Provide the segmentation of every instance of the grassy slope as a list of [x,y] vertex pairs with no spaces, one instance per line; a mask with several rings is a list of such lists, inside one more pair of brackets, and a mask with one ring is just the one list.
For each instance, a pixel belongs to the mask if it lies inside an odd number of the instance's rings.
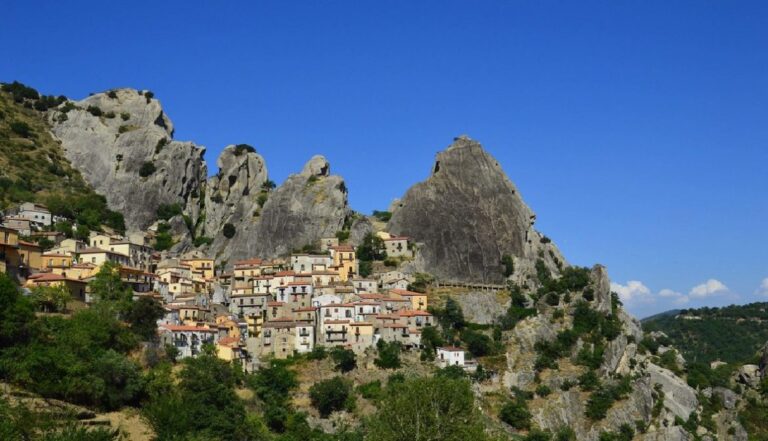
[[[71,166],[58,142],[51,136],[48,125],[42,113],[14,102],[10,94],[0,91],[0,209],[21,201],[44,202],[46,197],[53,194],[62,195],[70,193],[93,193],[78,171]],[[31,135],[26,138],[17,135],[11,128],[12,122],[24,122],[32,129]]]
[[[754,303],[746,305],[732,306],[720,308],[707,308],[683,310],[679,316],[671,315],[660,315],[643,320],[643,328],[647,331],[662,331],[670,337],[674,346],[682,351],[687,360],[694,361],[708,362],[718,359],[730,363],[740,364],[753,362],[756,353],[768,340],[768,303]],[[684,319],[683,316],[700,317],[700,319]]]

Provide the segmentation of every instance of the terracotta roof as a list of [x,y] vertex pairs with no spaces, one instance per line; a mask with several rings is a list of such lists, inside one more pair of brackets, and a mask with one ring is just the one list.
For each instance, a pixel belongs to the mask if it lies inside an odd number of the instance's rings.
[[461,352],[465,351],[461,348],[453,346],[446,346],[442,347],[439,347],[436,349],[441,350],[453,352]]
[[397,313],[398,314],[403,317],[422,316],[427,317],[427,316],[431,317],[433,315],[426,311],[416,310],[402,310]]
[[40,274],[36,277],[32,278],[30,276],[29,280],[36,282],[41,282],[62,281],[71,281],[75,282],[86,283],[79,280],[75,279],[68,278],[64,276],[59,274],[49,273]]
[[21,240],[18,241],[19,245],[29,246],[34,247],[41,248],[39,245],[34,243]]
[[267,302],[267,306],[276,307],[285,305],[285,302],[273,301],[269,302]]
[[329,248],[332,249],[336,251],[346,252],[350,252],[354,251],[354,248],[352,246],[346,245],[336,245],[338,246],[333,246]]
[[237,345],[239,344],[239,339],[236,337],[224,337],[219,339],[217,343],[224,346]]
[[175,332],[189,331],[206,332],[216,332],[216,331],[207,327],[196,326],[178,325],[160,325],[159,328],[163,328]]
[[126,257],[130,257],[126,255],[125,254],[103,249],[93,247],[89,247],[79,251],[79,254],[85,254],[104,253],[116,255]]
[[388,292],[394,294],[407,297],[412,296],[426,296],[426,294],[417,292],[399,289],[392,289]]
[[293,271],[287,270],[289,271],[281,271],[276,273],[275,276],[276,277],[293,276],[297,274]]
[[382,299],[385,297],[381,294],[371,293],[362,293],[358,294],[358,296],[363,299]]

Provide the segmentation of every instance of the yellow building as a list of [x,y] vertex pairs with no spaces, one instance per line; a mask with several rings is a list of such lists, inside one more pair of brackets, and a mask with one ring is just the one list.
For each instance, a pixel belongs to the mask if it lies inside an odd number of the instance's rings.
[[119,253],[97,248],[87,248],[80,251],[80,263],[90,263],[95,265],[99,268],[107,262],[111,262],[123,266],[129,266],[129,256]]
[[23,241],[19,241],[19,250],[20,264],[30,269],[36,270],[40,270],[42,266],[42,249],[39,245],[32,243]]
[[244,358],[242,349],[239,338],[233,337],[222,337],[216,343],[217,355],[219,359],[230,362],[236,361],[239,362]]
[[68,254],[47,252],[41,255],[42,260],[41,269],[45,270],[66,269],[71,268],[73,259],[72,256]]
[[351,246],[345,245],[330,247],[330,251],[332,260],[332,270],[339,272],[339,279],[344,282],[356,274],[358,270],[356,257],[354,249]]
[[37,274],[30,277],[27,282],[27,287],[32,288],[38,286],[65,286],[74,300],[86,301],[86,292],[87,284],[85,281],[72,279],[59,274],[49,273],[42,274]]
[[4,227],[0,227],[0,272],[6,273],[18,267],[20,259],[19,254],[19,248],[18,231]]
[[183,259],[180,264],[190,266],[193,278],[199,278],[205,280],[213,280],[215,275],[215,264],[213,259],[201,258],[196,258],[192,259]]
[[405,290],[397,289],[393,289],[389,291],[390,295],[396,298],[405,299],[410,300],[411,306],[409,309],[422,311],[426,311],[428,306],[428,298],[426,294],[422,293]]

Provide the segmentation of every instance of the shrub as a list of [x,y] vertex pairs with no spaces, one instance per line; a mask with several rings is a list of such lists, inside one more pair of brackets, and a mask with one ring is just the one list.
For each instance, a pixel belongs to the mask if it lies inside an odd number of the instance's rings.
[[356,355],[352,350],[336,346],[331,351],[331,357],[335,364],[335,369],[345,373],[355,369],[356,365]]
[[262,185],[262,189],[266,191],[269,191],[275,188],[276,188],[276,184],[273,180],[267,179]]
[[106,118],[111,119],[115,118],[116,115],[115,114],[113,111],[110,111],[104,114],[105,119]]
[[542,384],[537,387],[535,391],[536,395],[540,397],[544,397],[548,396],[552,392],[551,388],[547,386]]
[[149,104],[154,96],[154,93],[150,91],[146,91],[144,94],[147,103]]
[[112,99],[117,99],[117,95],[116,91],[112,90],[107,93],[107,96]]
[[139,176],[143,177],[147,177],[153,174],[156,170],[156,168],[153,162],[149,161],[145,162],[144,162],[140,168],[139,172]]
[[89,105],[86,110],[94,116],[98,117],[102,116],[102,111],[98,106],[90,105]]
[[25,138],[29,138],[32,134],[32,129],[27,123],[19,121],[15,121],[10,124],[11,130],[16,134],[20,136]]
[[130,118],[130,114],[126,112],[122,112],[120,116],[123,121],[128,121]]
[[230,239],[235,235],[236,231],[235,227],[234,225],[230,223],[226,223],[223,228],[223,234],[226,238]]
[[494,346],[491,338],[484,334],[479,332],[467,329],[461,333],[461,339],[465,342],[470,353],[476,357],[486,356],[492,354],[494,350]]
[[172,204],[163,204],[159,205],[156,212],[158,219],[163,220],[168,220],[177,215],[182,214],[182,206],[178,203],[174,203]]
[[363,384],[357,387],[357,391],[359,392],[362,397],[371,400],[376,400],[382,397],[383,393],[381,381],[376,380],[371,382]]
[[331,379],[316,383],[310,388],[309,393],[312,405],[315,407],[323,418],[327,418],[332,412],[352,408],[354,403],[354,397],[352,394],[352,386],[350,381],[337,376]]
[[168,138],[162,137],[164,138],[159,139],[155,147],[155,154],[159,154],[162,150],[164,146],[166,146],[169,142]]
[[268,193],[264,192],[262,192],[258,195],[257,200],[257,202],[260,207],[263,207],[266,202],[267,202],[268,198]]
[[132,128],[132,126],[128,125],[120,125],[118,128],[118,133],[121,134],[125,133],[131,130]]
[[195,238],[193,243],[195,247],[200,247],[205,245],[209,245],[213,243],[213,239],[209,237],[201,236]]
[[235,156],[239,156],[243,154],[244,153],[256,153],[256,149],[253,147],[247,144],[239,144],[235,146],[234,151]]
[[337,231],[335,235],[339,242],[345,242],[349,239],[350,235],[350,231],[348,230],[343,230],[341,231]]
[[512,256],[506,254],[501,257],[501,263],[503,266],[503,271],[504,277],[510,277],[514,272],[514,260]]
[[155,239],[155,243],[154,248],[158,251],[162,251],[170,249],[174,244],[173,238],[170,232],[170,225],[161,222],[158,226],[157,233]]
[[391,219],[392,213],[388,211],[382,211],[374,210],[372,213],[373,217],[374,217],[380,221],[384,222],[388,222]]
[[595,372],[590,370],[581,375],[578,380],[580,388],[584,391],[590,391],[594,390],[600,386],[600,381]]
[[313,350],[309,352],[306,356],[308,360],[322,360],[326,358],[328,354],[325,347],[320,345],[318,345],[313,348]]
[[401,367],[400,356],[401,346],[399,342],[386,342],[383,340],[379,340],[377,344],[378,355],[374,362],[377,367],[384,369],[396,369]]
[[504,404],[500,410],[499,417],[502,421],[519,430],[528,430],[531,426],[531,415],[528,409],[527,404],[523,399],[517,398],[515,400],[511,400]]

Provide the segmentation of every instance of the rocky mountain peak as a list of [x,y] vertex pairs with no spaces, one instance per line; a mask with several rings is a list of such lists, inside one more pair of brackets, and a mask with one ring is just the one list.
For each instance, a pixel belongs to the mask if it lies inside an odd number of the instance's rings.
[[306,176],[330,176],[330,164],[324,156],[320,155],[315,155],[306,163],[302,170],[301,175]]
[[61,141],[66,157],[93,187],[98,192],[106,197],[109,207],[124,214],[127,228],[132,231],[143,230],[155,221],[157,208],[164,204],[179,204],[195,217],[199,210],[197,196],[207,173],[203,156],[205,149],[190,142],[173,141],[173,124],[151,92],[132,89],[116,89],[101,93],[94,94],[80,101],[69,101],[48,112],[53,134]]
[[460,136],[449,146],[437,155],[431,176],[425,181],[411,187],[397,205],[388,226],[390,233],[409,236],[422,243],[423,269],[443,279],[469,281],[500,282],[505,278],[501,261],[503,256],[512,256],[517,276],[522,277],[534,271],[536,261],[541,258],[552,271],[557,272],[565,260],[550,240],[534,230],[535,215],[523,201],[517,190],[496,161],[479,143],[466,136]]

